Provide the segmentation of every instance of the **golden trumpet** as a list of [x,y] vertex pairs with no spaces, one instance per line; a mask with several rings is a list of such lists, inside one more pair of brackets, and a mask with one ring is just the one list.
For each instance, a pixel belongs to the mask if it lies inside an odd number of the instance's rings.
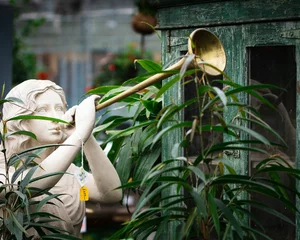
[[[195,54],[194,63],[188,67],[198,66],[201,70],[209,75],[216,76],[220,74],[220,72],[214,68],[224,71],[226,64],[226,57],[225,52],[223,46],[218,37],[206,29],[201,28],[193,31],[190,35],[188,41],[188,51],[186,55],[176,63],[166,69],[165,71],[179,70],[186,61],[186,57],[190,54]],[[174,73],[165,72],[156,74],[150,77],[144,81],[134,86],[106,101],[97,105],[95,110],[97,111],[106,107],[137,92],[157,82],[174,75]],[[211,67],[201,63],[206,63],[215,67]]]

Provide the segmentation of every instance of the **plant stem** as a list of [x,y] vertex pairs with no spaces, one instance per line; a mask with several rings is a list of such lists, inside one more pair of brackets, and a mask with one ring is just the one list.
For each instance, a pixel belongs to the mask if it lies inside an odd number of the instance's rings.
[[227,240],[227,236],[230,228],[231,227],[231,223],[229,222],[227,226],[226,225],[226,229],[225,232],[223,236],[223,240]]
[[[7,157],[6,152],[6,145],[5,136],[6,122],[3,121],[3,129],[4,131],[2,141],[3,149],[1,151],[3,152],[5,165],[5,184],[8,184],[9,186],[9,190],[12,190],[12,187],[10,186],[9,169]],[[6,192],[6,189],[5,190]]]

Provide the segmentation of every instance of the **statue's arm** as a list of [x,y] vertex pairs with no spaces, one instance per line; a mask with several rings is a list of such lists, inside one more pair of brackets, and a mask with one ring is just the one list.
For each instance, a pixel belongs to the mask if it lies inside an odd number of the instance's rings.
[[[66,172],[69,167],[72,163],[77,154],[80,150],[83,142],[87,141],[91,134],[94,125],[95,119],[95,100],[99,97],[94,95],[87,98],[81,103],[77,106],[76,111],[75,118],[76,126],[70,135],[69,134],[63,143],[61,143],[65,146],[61,146],[54,150],[49,149],[50,153],[45,156],[37,169],[34,174],[33,178],[56,172]],[[29,186],[45,189],[55,186],[57,182],[61,179],[62,175],[57,175],[48,177],[32,183]]]
[[[57,172],[66,172],[72,163],[78,152],[80,151],[81,143],[75,135],[70,135],[63,143],[64,146],[60,146],[47,157],[40,163],[32,178],[45,175],[45,174],[49,174]],[[48,177],[32,183],[30,186],[39,188],[44,189],[50,188],[56,185],[59,180],[61,179],[62,175],[60,174],[54,176]]]
[[[76,155],[79,151],[81,147],[81,142],[76,137],[71,135],[67,138],[63,144],[69,145],[67,146],[60,146],[41,162],[31,178],[31,179],[56,172],[66,172],[69,167],[72,163]],[[29,184],[30,187],[38,188],[43,189],[49,189],[53,187],[61,178],[62,174],[44,178]],[[7,183],[5,176],[5,169],[1,167],[0,172],[0,185]],[[15,182],[15,184],[23,179],[30,170],[30,168],[25,170],[18,178]],[[6,192],[4,189],[0,194],[0,198],[3,198]],[[9,171],[9,177],[10,179],[15,171]],[[14,186],[17,188],[17,185]]]
[[89,194],[90,200],[94,201],[107,202],[116,202],[121,200],[122,196],[122,189],[117,189],[121,185],[119,177],[114,167],[101,148],[92,134],[85,144],[84,149],[85,155],[89,163],[92,174],[88,174],[88,180],[86,184],[89,190]]

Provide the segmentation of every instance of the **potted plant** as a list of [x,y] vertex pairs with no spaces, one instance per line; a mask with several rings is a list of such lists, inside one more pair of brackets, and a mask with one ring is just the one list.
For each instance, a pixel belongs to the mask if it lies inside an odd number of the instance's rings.
[[[287,194],[292,192],[299,197],[299,193],[294,187],[288,186],[281,182],[279,174],[283,173],[294,179],[299,178],[300,171],[294,168],[278,154],[271,154],[257,146],[266,146],[271,149],[275,146],[285,147],[285,143],[280,136],[263,121],[255,108],[239,100],[240,95],[251,95],[271,108],[275,109],[270,102],[257,93],[258,90],[277,87],[266,84],[262,84],[251,86],[242,86],[233,82],[225,73],[221,72],[223,80],[208,81],[205,74],[196,69],[188,70],[182,69],[178,75],[162,87],[154,86],[123,100],[129,107],[136,106],[137,110],[132,117],[111,116],[94,129],[95,133],[101,132],[105,129],[108,138],[103,145],[110,143],[112,147],[109,155],[115,163],[123,184],[122,188],[139,194],[140,198],[129,222],[119,231],[113,235],[111,239],[131,238],[138,239],[144,239],[151,235],[156,239],[165,239],[167,230],[171,224],[175,233],[175,239],[255,239],[260,236],[269,239],[264,232],[264,226],[253,215],[250,209],[256,208],[260,211],[270,212],[274,217],[293,224],[292,220],[280,212],[273,206],[269,206],[252,198],[253,194],[265,196],[276,199],[289,211],[295,213],[299,211]],[[260,152],[266,155],[256,167],[256,171],[250,176],[239,173],[234,168],[229,158],[223,154],[227,151],[246,151]],[[195,96],[179,105],[173,104],[162,107],[161,102],[161,96],[178,81],[184,79],[184,85],[192,84],[197,91]],[[142,81],[148,76],[162,71],[161,66],[153,62],[141,59],[138,63],[148,71],[148,75],[139,76],[132,80],[125,82],[120,89],[105,87],[100,87],[89,92],[103,95],[102,102],[128,87],[128,83]],[[170,151],[171,158],[162,162],[160,158],[163,136],[175,130],[180,130],[184,135]],[[249,122],[265,129],[278,139],[277,143],[272,143],[262,135],[248,127]],[[199,110],[192,120],[180,120],[179,115],[190,106]],[[194,143],[200,151],[192,160],[186,153]],[[131,127],[117,131],[116,126],[131,119]],[[231,119],[225,118],[228,107],[236,113]],[[230,136],[232,140],[227,142],[220,141],[220,134]],[[249,227],[249,221],[256,223],[256,227]],[[210,136],[209,142],[204,139],[205,133]],[[174,193],[166,196],[166,191]],[[246,134],[249,138],[240,138]]]
[[138,12],[133,16],[132,21],[131,23],[134,30],[138,33],[144,35],[151,34],[154,32],[154,28],[152,28],[156,25],[157,21],[155,15],[156,11],[155,10],[150,4],[147,0],[136,0],[135,3],[138,9]]

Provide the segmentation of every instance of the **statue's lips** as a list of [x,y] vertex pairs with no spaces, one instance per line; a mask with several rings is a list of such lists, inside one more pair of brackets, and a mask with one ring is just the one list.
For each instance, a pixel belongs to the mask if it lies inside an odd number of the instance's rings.
[[59,133],[61,129],[60,128],[58,125],[57,127],[55,127],[48,129],[48,131],[56,133]]

